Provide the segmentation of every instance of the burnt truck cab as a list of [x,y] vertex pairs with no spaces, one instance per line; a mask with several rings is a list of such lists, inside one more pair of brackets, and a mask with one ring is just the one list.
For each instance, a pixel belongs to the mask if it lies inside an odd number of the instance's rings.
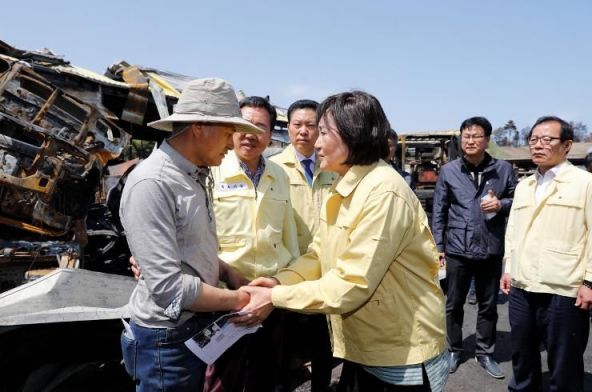
[[410,173],[415,184],[415,191],[431,223],[431,217],[433,202],[433,194],[440,170],[445,163],[458,157],[460,149],[459,142],[460,133],[456,130],[449,130],[447,131],[433,131],[425,132],[405,133],[399,134],[399,142],[396,157],[397,161],[404,170]]

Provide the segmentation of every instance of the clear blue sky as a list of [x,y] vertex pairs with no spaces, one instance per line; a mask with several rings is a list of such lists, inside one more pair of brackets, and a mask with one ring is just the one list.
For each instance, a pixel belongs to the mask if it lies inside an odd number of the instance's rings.
[[21,49],[49,48],[77,65],[102,73],[111,63],[121,60],[199,77],[221,76],[249,95],[270,95],[273,103],[285,107],[299,98],[322,99],[332,93],[353,89],[363,89],[379,98],[393,126],[400,131],[456,129],[462,120],[473,115],[485,115],[496,128],[512,118],[519,128],[529,125],[540,115],[556,114],[570,121],[582,121],[592,128],[592,0],[554,1],[543,0],[503,1],[402,1],[308,1],[134,1],[9,1],[2,5],[1,39]]

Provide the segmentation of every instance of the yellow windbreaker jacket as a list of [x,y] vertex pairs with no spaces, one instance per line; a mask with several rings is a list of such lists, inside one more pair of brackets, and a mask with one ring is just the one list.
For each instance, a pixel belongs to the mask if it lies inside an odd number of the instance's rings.
[[219,257],[236,269],[246,278],[250,280],[262,276],[270,276],[289,264],[299,256],[296,229],[290,198],[287,174],[276,164],[268,161],[257,188],[241,169],[236,154],[231,151],[226,155],[220,167],[211,168],[215,181],[214,193],[214,207],[219,245]]
[[421,363],[441,353],[445,348],[445,323],[444,298],[438,280],[438,253],[428,225],[427,218],[417,198],[403,179],[384,160],[369,166],[354,166],[334,184],[321,212],[320,228],[306,254],[276,276],[281,283],[272,289],[272,301],[275,306],[312,313],[330,313],[335,356],[366,365],[379,366],[398,366]]
[[288,145],[283,152],[270,158],[270,160],[279,164],[284,170],[289,177],[290,187],[290,195],[295,217],[300,253],[305,254],[319,226],[319,215],[323,200],[326,199],[332,184],[337,177],[335,173],[324,172],[320,171],[318,159],[316,162],[313,177],[312,187],[308,185],[304,171],[297,157],[294,149],[292,145]]
[[533,175],[520,182],[516,188],[505,237],[505,272],[511,274],[512,286],[535,292],[556,294],[575,298],[583,280],[592,280],[592,174],[577,168],[567,161],[549,185],[545,195],[537,207],[535,202],[536,177]]

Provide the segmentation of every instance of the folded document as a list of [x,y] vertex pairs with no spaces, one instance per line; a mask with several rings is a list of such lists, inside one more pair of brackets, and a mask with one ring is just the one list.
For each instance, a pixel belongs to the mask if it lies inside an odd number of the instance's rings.
[[199,358],[204,362],[209,365],[215,362],[217,358],[243,336],[254,332],[262,326],[260,324],[250,327],[238,326],[228,321],[231,318],[244,315],[247,312],[235,312],[226,314],[220,317],[185,342],[185,345]]

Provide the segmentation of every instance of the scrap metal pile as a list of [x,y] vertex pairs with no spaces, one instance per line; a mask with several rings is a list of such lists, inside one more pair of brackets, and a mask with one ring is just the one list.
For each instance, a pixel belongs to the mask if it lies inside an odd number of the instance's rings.
[[46,273],[56,267],[80,267],[106,272],[127,274],[127,248],[118,222],[115,202],[109,210],[106,201],[106,190],[102,188],[107,165],[121,155],[133,135],[146,140],[160,140],[162,135],[146,126],[147,122],[168,114],[187,78],[172,74],[159,75],[121,62],[108,69],[108,77],[75,67],[49,51],[29,52],[16,49],[0,41],[0,292]]

